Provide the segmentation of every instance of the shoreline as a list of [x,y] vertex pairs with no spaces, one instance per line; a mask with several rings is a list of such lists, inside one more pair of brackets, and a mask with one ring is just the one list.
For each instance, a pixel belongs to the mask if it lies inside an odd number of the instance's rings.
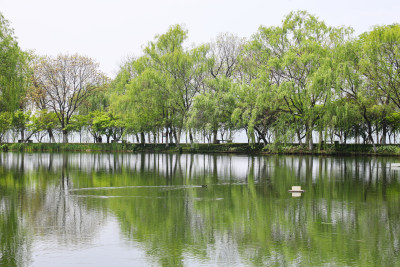
[[6,143],[0,145],[0,151],[7,152],[7,151],[14,152],[102,152],[113,153],[124,152],[128,153],[139,152],[157,152],[180,153],[218,153],[235,154],[258,155],[304,155],[327,156],[400,156],[400,145],[377,145],[377,153],[373,151],[372,145],[366,144],[325,144],[320,147],[317,143],[312,151],[303,146],[296,144],[283,144],[279,145],[273,144],[269,144],[265,146],[259,144],[251,146],[246,143],[206,144],[180,144],[178,148],[175,144],[171,144],[167,148],[165,144],[148,144],[124,143],[25,143]]

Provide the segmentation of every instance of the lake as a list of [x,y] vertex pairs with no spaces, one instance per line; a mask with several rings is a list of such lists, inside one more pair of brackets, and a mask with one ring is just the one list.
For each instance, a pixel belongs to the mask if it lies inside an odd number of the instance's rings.
[[[396,266],[400,261],[400,171],[390,167],[392,163],[400,162],[400,158],[326,157],[298,156],[246,156],[242,155],[125,153],[113,154],[72,153],[64,154],[35,153],[0,153],[0,266],[266,266]],[[299,186],[306,191],[296,198],[287,191],[293,186]]]

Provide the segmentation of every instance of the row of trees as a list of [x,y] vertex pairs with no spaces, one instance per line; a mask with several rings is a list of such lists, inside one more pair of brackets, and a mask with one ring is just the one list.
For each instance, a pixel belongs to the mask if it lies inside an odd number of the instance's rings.
[[158,36],[144,48],[144,56],[128,61],[111,84],[111,109],[131,123],[131,128],[138,132],[157,132],[164,130],[179,143],[181,131],[187,132],[192,143],[192,133],[201,131],[217,140],[217,134],[245,128],[250,142],[305,142],[312,150],[314,133],[319,135],[319,141],[332,141],[335,137],[345,142],[351,138],[357,143],[361,139],[374,145],[394,138],[398,129],[400,101],[400,25],[380,26],[355,38],[351,28],[341,27],[331,27],[304,11],[290,13],[279,27],[261,27],[248,41],[229,34],[219,35],[215,42],[187,49],[184,44],[188,32],[178,25],[171,27],[167,33]]
[[85,130],[93,137],[94,142],[102,142],[102,136],[106,137],[108,144],[111,138],[116,141],[120,140],[125,129],[123,122],[119,119],[115,118],[112,113],[101,111],[95,111],[85,115],[73,115],[70,119],[69,123],[66,128],[62,128],[58,117],[55,112],[50,112],[46,109],[32,113],[19,110],[13,113],[7,112],[0,113],[0,143],[5,141],[7,133],[14,142],[20,137],[19,142],[30,140],[35,137],[38,142],[42,142],[46,137],[52,144],[56,142],[55,135],[61,135],[64,137],[63,132],[78,134],[80,142],[82,142],[82,135]]
[[[44,135],[48,135],[50,142],[55,142],[54,133],[62,134],[63,142],[68,142],[68,133],[72,131],[81,131],[82,125],[87,126],[95,137],[109,131],[104,129],[114,123],[107,112],[95,109],[100,105],[104,106],[103,99],[95,99],[99,95],[105,96],[105,88],[109,85],[109,80],[99,69],[99,64],[87,57],[76,55],[60,55],[56,58],[35,55],[31,52],[26,52],[21,50],[8,21],[0,13],[0,142],[4,141],[7,135],[13,136],[13,141],[17,135],[23,143],[32,136],[36,136],[38,141],[42,140]],[[105,117],[110,118],[104,122]]]
[[[143,56],[129,59],[122,65],[115,79],[109,81],[98,69],[98,65],[90,59],[76,55],[53,58],[43,58],[33,57],[29,64],[15,64],[22,69],[15,77],[20,83],[15,87],[2,86],[1,100],[8,102],[1,111],[29,110],[43,117],[47,114],[56,118],[54,128],[42,129],[52,141],[52,129],[59,129],[65,143],[71,131],[89,130],[97,141],[101,135],[117,140],[129,134],[134,134],[144,142],[146,135],[158,141],[161,132],[166,139],[166,143],[174,142],[178,145],[185,134],[192,144],[200,134],[215,142],[220,138],[230,139],[233,132],[245,129],[250,142],[297,142],[306,144],[313,149],[313,136],[321,142],[332,141],[337,138],[344,143],[348,141],[386,144],[387,140],[395,142],[400,123],[400,24],[378,26],[355,38],[350,27],[330,27],[314,16],[302,11],[289,13],[279,27],[262,27],[248,40],[229,34],[221,34],[211,43],[188,47],[186,43],[188,36],[188,31],[179,25],[172,26],[165,34],[158,35],[143,48]],[[6,100],[7,93],[13,95],[18,101]],[[96,129],[96,121],[102,121],[103,126]],[[29,58],[22,52],[21,60]]]

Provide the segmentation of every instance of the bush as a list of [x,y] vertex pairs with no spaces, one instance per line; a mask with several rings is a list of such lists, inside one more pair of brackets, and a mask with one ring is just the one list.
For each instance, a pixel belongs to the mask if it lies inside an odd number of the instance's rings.
[[24,143],[15,143],[9,146],[10,151],[11,150],[14,151],[24,151],[25,145]]
[[400,154],[400,147],[392,145],[383,145],[385,146],[381,146],[377,147],[377,151],[378,153],[391,154]]
[[198,152],[199,150],[199,144],[198,143],[195,143],[191,144],[189,151],[192,152]]
[[304,147],[297,145],[288,144],[284,144],[270,143],[272,144],[267,144],[263,149],[263,151],[272,153],[287,154],[292,154],[308,152]]
[[8,144],[2,144],[4,145],[0,146],[0,149],[5,152],[8,152],[9,148]]

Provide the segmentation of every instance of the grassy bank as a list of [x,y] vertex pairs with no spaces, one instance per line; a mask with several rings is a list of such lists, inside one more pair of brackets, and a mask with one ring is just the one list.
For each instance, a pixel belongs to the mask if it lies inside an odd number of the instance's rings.
[[263,146],[255,146],[253,148],[246,144],[199,144],[182,144],[178,147],[171,143],[168,148],[163,144],[149,144],[141,145],[143,144],[117,143],[109,143],[111,144],[103,143],[67,143],[69,144],[58,143],[12,143],[0,145],[0,150],[5,151],[44,152],[181,152],[204,153],[261,153]]
[[306,154],[329,155],[383,155],[400,156],[400,146],[396,145],[377,145],[377,153],[374,153],[372,145],[356,144],[324,145],[322,146],[316,145],[312,152],[305,147],[294,144],[281,144],[283,145],[270,144],[266,146],[260,145],[249,146],[248,144],[231,143],[227,144],[182,144],[178,147],[172,144],[168,148],[163,144],[147,144],[143,145],[139,144],[119,143],[104,144],[82,143],[70,143],[66,144],[58,143],[53,144],[45,143],[11,143],[0,145],[0,150],[5,151],[44,152],[174,152],[197,153],[229,153],[252,154]]

